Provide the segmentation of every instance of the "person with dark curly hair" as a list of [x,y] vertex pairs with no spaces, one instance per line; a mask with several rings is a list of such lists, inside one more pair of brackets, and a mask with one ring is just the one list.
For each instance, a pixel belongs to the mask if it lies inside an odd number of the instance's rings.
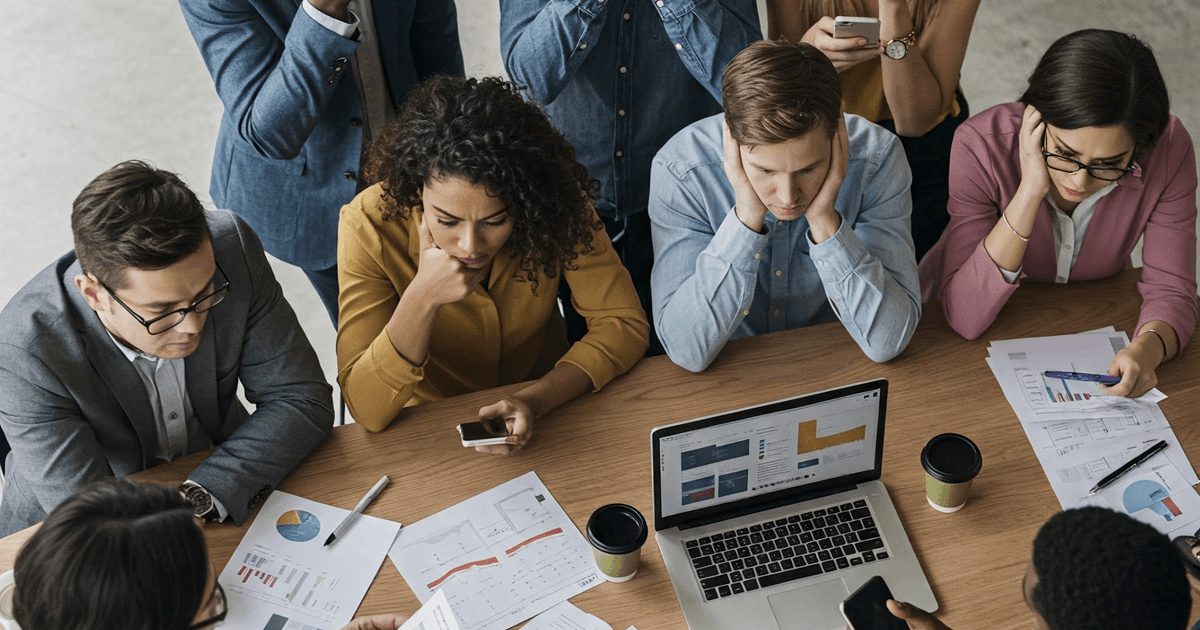
[[[480,419],[504,419],[509,443],[479,450],[508,453],[529,442],[534,420],[560,404],[602,386],[631,367],[646,350],[649,327],[629,275],[617,257],[591,204],[597,188],[565,139],[536,106],[523,99],[517,86],[498,78],[466,79],[442,76],[416,87],[399,115],[372,150],[367,169],[378,182],[342,209],[339,240],[340,324],[337,344],[340,386],[354,419],[371,431],[383,430],[408,405],[534,379],[534,383],[479,411]],[[569,347],[556,296],[562,280],[573,288],[573,305],[588,321],[588,334]]]
[[[1035,630],[1097,630],[1113,628],[1137,628],[1141,630],[1182,630],[1187,628],[1192,603],[1189,585],[1182,564],[1170,539],[1150,526],[1122,513],[1100,507],[1085,507],[1060,512],[1047,521],[1034,539],[1032,553],[1022,582],[1023,598],[1033,614]],[[888,609],[906,622],[911,630],[948,630],[947,626],[931,614],[909,604],[889,600]]]

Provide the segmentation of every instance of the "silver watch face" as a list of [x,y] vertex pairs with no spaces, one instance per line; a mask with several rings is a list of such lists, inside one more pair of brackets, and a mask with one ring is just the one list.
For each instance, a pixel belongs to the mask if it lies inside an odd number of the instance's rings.
[[908,49],[906,44],[902,41],[898,40],[893,40],[887,44],[885,51],[890,58],[898,60],[905,57]]
[[194,514],[199,517],[204,517],[214,508],[211,496],[206,492],[198,488],[194,488],[188,493],[187,498],[192,505]]

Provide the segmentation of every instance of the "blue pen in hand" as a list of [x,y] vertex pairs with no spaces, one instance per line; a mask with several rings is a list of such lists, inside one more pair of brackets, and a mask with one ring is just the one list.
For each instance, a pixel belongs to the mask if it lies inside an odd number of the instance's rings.
[[1117,384],[1121,381],[1121,377],[1105,375],[1064,371],[1044,371],[1044,376],[1048,378],[1062,379],[1086,382],[1093,382],[1109,386]]

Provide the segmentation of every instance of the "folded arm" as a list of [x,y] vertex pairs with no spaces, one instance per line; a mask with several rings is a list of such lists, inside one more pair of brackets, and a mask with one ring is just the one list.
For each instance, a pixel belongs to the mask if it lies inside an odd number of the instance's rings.
[[608,15],[606,0],[500,0],[501,23],[500,27],[501,51],[506,71],[514,82],[529,88],[534,100],[543,105],[553,102],[570,81],[599,39]]
[[684,65],[696,80],[706,88],[719,103],[722,99],[721,85],[725,68],[734,56],[753,42],[762,38],[756,3],[743,0],[666,0],[654,3],[668,35]]
[[285,35],[274,29],[252,4],[243,0],[180,0],[180,6],[228,115],[234,121],[239,136],[261,156],[274,159],[290,159],[297,156],[333,96],[339,80],[348,80],[349,60],[359,44],[316,23],[303,7],[297,8]]

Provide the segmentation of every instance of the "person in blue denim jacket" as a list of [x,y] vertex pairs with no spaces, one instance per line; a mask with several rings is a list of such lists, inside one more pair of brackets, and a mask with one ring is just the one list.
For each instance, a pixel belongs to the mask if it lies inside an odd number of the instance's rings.
[[[725,65],[741,50],[762,36],[755,0],[501,0],[501,51],[509,78],[528,89],[528,98],[543,106],[553,122],[575,148],[579,160],[600,183],[600,196],[594,204],[622,261],[631,274],[644,309],[651,314],[649,285],[653,256],[647,208],[651,159],[664,143],[686,125],[721,111],[721,83]],[[587,330],[580,317],[574,316],[568,293],[561,293],[572,341]],[[661,353],[652,338],[650,354]]]
[[724,113],[693,123],[670,140],[653,160],[649,206],[656,260],[652,281],[654,322],[660,340],[674,363],[692,371],[705,370],[729,340],[838,320],[871,360],[888,361],[905,349],[921,316],[919,280],[910,225],[910,171],[901,145],[894,135],[859,117],[840,113],[841,90],[836,70],[823,53],[807,44],[760,40],[738,54],[728,66],[723,81]]

